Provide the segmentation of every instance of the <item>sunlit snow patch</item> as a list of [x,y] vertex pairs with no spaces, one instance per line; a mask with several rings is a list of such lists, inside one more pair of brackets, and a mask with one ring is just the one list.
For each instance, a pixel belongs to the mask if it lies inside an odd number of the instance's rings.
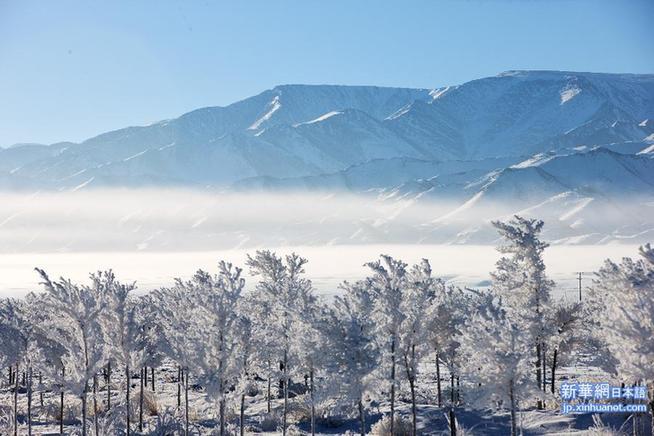
[[562,214],[559,218],[560,221],[565,221],[569,219],[580,212],[593,201],[593,198],[583,198],[571,209]]
[[125,162],[129,161],[138,157],[144,154],[149,150],[147,149],[140,152],[128,157],[122,160]]
[[[637,153],[637,154],[641,155],[648,154],[654,154],[654,144],[644,149]],[[652,139],[654,143],[654,133],[649,137],[653,137]]]
[[91,178],[77,186],[71,189],[72,193],[73,192],[77,191],[85,187],[91,183],[94,179],[96,177],[91,177]]
[[330,111],[312,120],[305,122],[294,124],[294,128],[303,125],[307,125],[314,124],[319,122],[324,121],[334,116],[342,114],[342,112],[338,111]]
[[408,113],[412,106],[412,102],[408,104],[399,109],[395,112],[387,117],[386,120],[392,120],[400,117],[407,113]]
[[539,153],[526,160],[519,163],[511,166],[510,168],[521,169],[534,166],[538,166],[543,164],[556,157],[555,155],[543,153]]
[[257,130],[263,122],[267,121],[272,117],[275,112],[281,108],[281,104],[279,101],[279,96],[275,96],[269,104],[270,108],[266,114],[265,114],[251,125],[247,130]]
[[456,218],[457,216],[470,209],[477,203],[481,200],[484,192],[480,191],[467,201],[459,207],[452,211],[432,221],[434,223],[440,223],[445,222],[453,218]]
[[172,143],[165,145],[157,149],[160,151],[164,151],[163,150],[173,147],[177,143],[173,142]]
[[575,85],[569,85],[569,86],[562,90],[560,94],[560,100],[561,100],[560,104],[562,105],[566,103],[572,99],[581,92],[581,89]]
[[446,94],[446,93],[452,89],[455,89],[456,87],[447,86],[447,87],[432,90],[429,94],[432,98],[432,100],[435,100],[441,97]]

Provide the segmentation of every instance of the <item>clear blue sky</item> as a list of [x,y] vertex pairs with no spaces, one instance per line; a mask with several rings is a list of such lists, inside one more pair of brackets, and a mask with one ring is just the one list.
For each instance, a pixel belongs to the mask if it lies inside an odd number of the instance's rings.
[[583,71],[654,73],[654,0],[538,0],[324,1],[167,1],[161,0],[61,1],[0,0],[0,145],[22,142],[78,141],[107,130],[174,117],[198,107],[228,104],[282,83],[369,84],[387,86],[434,87],[463,82],[512,69],[559,69]]

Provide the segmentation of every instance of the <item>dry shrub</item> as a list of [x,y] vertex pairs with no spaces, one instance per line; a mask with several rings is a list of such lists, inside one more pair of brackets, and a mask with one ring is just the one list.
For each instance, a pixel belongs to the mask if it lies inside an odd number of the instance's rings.
[[[156,394],[150,391],[144,389],[143,394],[143,411],[144,419],[148,416],[157,416],[159,413],[159,408],[156,397]],[[138,421],[140,409],[140,390],[136,390],[134,393],[130,395],[130,419]]]
[[9,406],[0,405],[0,429],[2,432],[1,434],[9,434],[10,429],[13,424],[13,408]]
[[293,425],[288,425],[287,428],[287,435],[290,436],[303,436],[304,434],[297,426]]
[[158,415],[151,430],[148,434],[152,436],[169,435],[176,435],[183,434],[184,428],[183,415],[179,410],[171,408],[166,408],[163,412]]
[[279,414],[275,412],[271,412],[271,413],[264,415],[259,424],[261,431],[266,432],[275,432],[281,424],[281,418]]
[[[64,405],[64,410],[63,417],[64,423],[76,422],[81,419],[81,406],[65,400]],[[44,403],[43,412],[46,417],[48,422],[54,422],[58,424],[60,419],[60,405],[59,400],[55,402],[48,402]],[[92,413],[92,406],[90,410]]]
[[605,424],[599,415],[593,415],[593,419],[594,425],[587,430],[585,434],[589,436],[624,436],[628,433],[616,429],[612,427]]
[[159,412],[159,409],[156,396],[154,392],[148,390],[144,390],[144,400],[143,405],[144,409],[144,413],[150,416],[158,416]]
[[[294,422],[309,422],[311,415],[311,410],[310,405],[302,402],[289,402],[287,412],[287,423]],[[283,413],[282,409],[279,413]]]
[[393,435],[391,435],[390,428],[391,421],[389,415],[385,415],[371,427],[371,435],[376,436],[412,436],[412,425],[410,421],[404,419],[399,415],[396,414],[394,421],[394,430]]

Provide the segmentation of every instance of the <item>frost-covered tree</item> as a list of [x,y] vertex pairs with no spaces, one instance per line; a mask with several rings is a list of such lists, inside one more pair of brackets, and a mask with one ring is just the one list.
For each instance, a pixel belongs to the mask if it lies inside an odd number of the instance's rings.
[[[654,313],[654,249],[648,244],[640,248],[641,259],[624,258],[620,264],[607,260],[593,282],[590,298],[597,310],[596,317],[599,333],[603,338],[610,353],[617,360],[616,369],[620,377],[642,381],[648,383],[651,397],[654,385]],[[654,396],[650,398],[650,407],[654,415]],[[654,419],[652,425],[654,431]]]
[[404,368],[411,392],[413,421],[412,430],[415,435],[417,430],[416,403],[415,393],[418,365],[429,350],[430,329],[432,326],[430,320],[437,289],[441,286],[440,281],[432,277],[429,262],[424,259],[409,270],[406,263],[383,254],[379,261],[367,263],[373,274],[366,279],[366,285],[372,294],[375,308],[373,315],[377,328],[377,337],[382,345],[386,355],[385,359],[390,365],[389,377],[391,410],[390,415],[390,431],[394,432],[396,390],[398,385],[397,366]]
[[[45,298],[50,308],[50,315],[47,328],[52,332],[56,331],[59,342],[65,349],[63,360],[66,371],[66,387],[82,400],[82,435],[87,435],[87,396],[89,389],[89,383],[102,366],[105,359],[105,338],[100,320],[100,314],[107,303],[102,294],[96,286],[77,285],[69,280],[62,278],[58,281],[52,281],[44,271],[36,268],[43,281],[46,292]],[[96,276],[91,275],[93,283]]]
[[[3,368],[8,367],[9,371],[8,386],[11,387],[14,383],[14,363],[7,363],[14,361],[7,358],[11,355],[11,351],[19,347],[18,340],[14,341],[16,332],[6,325],[0,324],[0,344],[2,356],[0,356],[0,360],[3,364]],[[0,430],[7,430],[7,434],[9,434],[8,430],[13,429],[12,434],[16,436],[18,432],[18,423],[17,416],[18,400],[17,398],[18,392],[17,385],[14,392],[13,409],[13,419],[9,419],[7,415],[0,423]]]
[[431,266],[427,260],[423,259],[420,263],[414,265],[408,273],[406,287],[403,292],[403,296],[400,309],[403,316],[398,333],[398,346],[401,364],[404,368],[410,389],[412,409],[412,427],[413,435],[417,435],[416,388],[416,383],[419,365],[423,357],[429,353],[429,328],[431,324],[429,318],[436,295],[436,291],[440,282],[432,276]]
[[[10,299],[0,300],[0,325],[6,326],[5,333],[11,333],[12,337],[6,338],[6,348],[11,349],[11,354],[6,355],[6,360],[15,367],[16,374],[21,370],[26,374],[25,381],[27,392],[27,416],[28,434],[32,435],[32,397],[34,388],[33,377],[36,367],[43,371],[49,365],[64,351],[56,342],[49,338],[43,328],[44,315],[47,309],[42,303],[38,295],[30,293],[23,299]],[[14,410],[14,418],[17,418],[17,410]]]
[[298,353],[298,344],[305,343],[311,339],[305,336],[311,332],[301,328],[306,317],[307,304],[313,299],[312,283],[304,277],[304,266],[308,261],[296,254],[287,255],[284,259],[269,251],[257,251],[254,256],[248,256],[247,264],[251,270],[251,274],[260,277],[260,282],[256,285],[254,300],[264,303],[269,316],[263,319],[267,324],[264,328],[274,339],[271,345],[277,356],[280,365],[283,387],[283,393],[284,401],[283,406],[282,429],[284,436],[287,430],[288,400],[290,378],[293,370],[302,370],[301,357]]
[[235,392],[239,398],[239,432],[240,436],[244,436],[245,432],[245,398],[248,392],[254,388],[253,373],[254,366],[255,348],[256,344],[252,337],[252,321],[246,316],[240,316],[237,322],[235,332],[236,344],[235,355],[237,360],[236,365],[238,371]]
[[139,403],[138,412],[139,417],[138,422],[139,432],[143,431],[144,394],[146,374],[146,365],[151,362],[154,356],[158,357],[157,353],[162,344],[159,325],[156,319],[157,314],[154,310],[152,299],[148,294],[137,298],[128,298],[126,310],[125,338],[125,353],[124,357],[126,365],[127,389],[126,402],[128,407],[126,417],[129,426],[129,390],[131,383],[131,375],[138,367],[140,371],[140,385],[138,403]]
[[552,309],[549,313],[547,323],[550,328],[551,334],[544,338],[544,344],[551,353],[547,356],[543,356],[543,359],[550,371],[550,392],[555,395],[556,371],[560,366],[572,364],[574,358],[580,351],[585,350],[592,349],[594,344],[584,322],[585,316],[581,303],[574,303],[570,304],[563,301],[553,303]]
[[516,322],[520,322],[523,328],[530,336],[533,344],[536,381],[539,388],[543,388],[543,344],[548,332],[547,319],[551,301],[550,293],[554,283],[547,278],[543,257],[543,253],[548,244],[543,242],[538,238],[544,224],[542,220],[526,219],[516,215],[512,220],[505,222],[492,222],[506,243],[497,249],[504,255],[496,264],[496,271],[492,273],[494,291],[501,295],[510,317]]
[[341,285],[343,294],[335,298],[325,324],[326,347],[331,358],[329,367],[330,377],[338,384],[338,393],[348,401],[356,402],[359,416],[360,434],[365,436],[366,426],[364,398],[373,391],[377,381],[375,374],[381,358],[381,351],[375,336],[376,331],[373,317],[374,307],[373,298],[365,282],[350,283],[346,282]]
[[450,395],[450,404],[454,405],[456,400],[454,385],[455,377],[459,377],[462,359],[460,351],[462,328],[468,322],[471,308],[471,298],[462,289],[452,286],[446,286],[442,283],[438,283],[435,300],[431,307],[427,318],[430,324],[428,341],[435,352],[435,359],[437,383],[437,400],[440,407],[443,403],[441,381],[441,362],[445,364],[450,375],[451,390]]
[[[10,367],[12,375],[13,373],[13,366],[18,361],[17,357],[20,353],[21,344],[20,333],[14,325],[13,321],[10,321],[10,311],[9,313],[5,311],[5,307],[11,304],[11,299],[0,299],[0,365],[4,368]],[[9,382],[11,385],[11,378]]]
[[190,370],[195,360],[193,355],[195,347],[197,347],[197,337],[193,332],[195,325],[195,302],[191,295],[187,294],[184,287],[175,286],[171,288],[158,289],[152,292],[153,303],[158,316],[158,323],[163,337],[161,346],[164,354],[177,363],[180,369],[180,381],[184,388],[184,433],[188,436],[189,428],[188,380]]
[[[304,282],[299,286],[298,299],[296,303],[296,319],[292,326],[294,340],[291,345],[293,352],[297,357],[298,372],[304,374],[305,384],[308,384],[308,402],[310,410],[310,429],[311,435],[315,435],[316,425],[316,406],[319,395],[319,390],[317,386],[317,379],[319,374],[323,369],[329,357],[325,355],[323,348],[324,338],[323,326],[326,309],[315,296],[309,280],[299,279]],[[320,393],[324,393],[321,388]]]
[[177,279],[174,288],[160,290],[154,294],[163,334],[166,338],[164,349],[170,357],[182,365],[188,377],[188,371],[192,368],[195,377],[205,389],[208,397],[217,403],[220,422],[220,435],[225,434],[226,428],[225,417],[226,395],[239,376],[243,362],[242,357],[237,355],[239,340],[240,316],[238,310],[242,292],[245,284],[241,270],[226,262],[220,262],[218,275],[212,275],[200,269],[189,282]]
[[398,352],[400,327],[405,317],[401,310],[404,297],[404,291],[407,286],[407,264],[388,255],[382,255],[380,260],[366,264],[371,270],[373,274],[366,279],[366,284],[373,294],[375,303],[374,317],[378,330],[377,334],[380,341],[384,346],[385,358],[391,368],[387,379],[390,385],[390,431],[393,435],[395,420],[395,407],[397,380],[396,368],[398,363]]
[[[34,333],[34,327],[31,322],[27,306],[22,300],[12,299],[5,299],[0,302],[0,325],[4,326],[4,336],[13,336],[13,338],[8,338],[7,344],[4,348],[7,354],[4,360],[9,363],[9,366],[14,368],[16,382],[14,387],[13,434],[16,435],[18,431],[18,424],[17,420],[18,414],[18,374],[22,371],[29,370],[31,363],[30,355],[34,353],[35,342]],[[28,377],[28,410],[31,405],[31,381]],[[31,436],[31,419],[28,418],[28,431]]]
[[[25,315],[26,309],[22,301],[14,299],[2,299],[0,303],[0,360],[3,364],[3,368],[8,365],[11,371],[13,367],[15,380],[13,407],[13,419],[12,426],[14,435],[18,435],[18,375],[23,363],[25,360],[31,346],[30,335],[31,327],[28,319]],[[10,377],[10,384],[13,382]]]
[[273,328],[274,322],[271,302],[254,292],[246,295],[241,307],[241,313],[246,314],[251,323],[251,332],[250,343],[253,344],[253,351],[254,355],[251,362],[256,373],[266,377],[267,384],[266,393],[267,413],[271,414],[272,388],[271,390],[272,380],[281,377],[277,364],[279,353],[279,346],[277,339],[274,335],[275,331]]
[[[125,284],[118,281],[111,270],[97,274],[93,278],[95,287],[105,299],[107,306],[100,319],[108,341],[109,350],[107,356],[109,363],[113,360],[124,366],[125,382],[126,432],[128,436],[131,430],[130,423],[130,394],[131,372],[136,367],[135,358],[142,352],[141,347],[143,341],[139,325],[139,305],[129,297],[136,287],[134,283]],[[107,389],[110,396],[111,367],[110,363],[107,367],[108,374]],[[108,395],[108,407],[110,399]]]
[[219,264],[219,274],[214,276],[200,270],[195,275],[191,281],[186,282],[178,281],[177,286],[182,288],[195,303],[196,311],[193,321],[193,329],[188,333],[196,336],[196,345],[192,351],[192,364],[196,371],[198,380],[205,388],[208,396],[219,404],[220,436],[225,435],[225,410],[227,390],[239,374],[241,361],[236,354],[239,322],[238,306],[245,283],[241,276],[242,270],[222,260]]
[[464,357],[464,367],[466,378],[478,386],[470,396],[474,403],[480,406],[494,409],[499,406],[510,411],[511,419],[511,436],[517,436],[517,421],[516,416],[520,401],[532,398],[539,393],[537,387],[530,379],[531,367],[529,357],[532,344],[528,335],[524,334],[521,324],[511,319],[500,298],[489,294],[478,299],[478,306],[467,325],[463,329],[464,340],[461,346]]

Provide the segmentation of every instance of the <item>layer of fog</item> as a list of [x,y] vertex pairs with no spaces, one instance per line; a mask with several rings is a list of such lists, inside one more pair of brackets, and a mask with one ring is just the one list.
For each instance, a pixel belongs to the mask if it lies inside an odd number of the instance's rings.
[[296,245],[417,244],[495,244],[498,236],[490,224],[491,219],[505,219],[518,212],[546,220],[544,239],[557,242],[592,243],[622,240],[627,243],[642,243],[652,236],[654,204],[628,199],[619,204],[569,197],[534,205],[522,202],[495,202],[482,198],[475,202],[431,200],[425,197],[417,199],[387,198],[381,201],[377,195],[357,196],[345,194],[223,194],[197,190],[114,189],[71,192],[22,194],[12,193],[0,194],[0,253],[143,251],[199,251]]
[[[375,193],[358,196],[343,194],[227,194],[196,190],[115,189],[71,192],[8,193],[0,194],[0,295],[19,295],[40,288],[33,267],[45,268],[51,275],[85,281],[91,271],[113,268],[122,280],[136,281],[142,291],[171,284],[174,277],[189,278],[197,268],[212,270],[220,258],[243,266],[247,254],[263,247],[283,252],[296,251],[310,260],[306,271],[321,293],[336,293],[340,281],[361,279],[365,273],[364,263],[385,252],[413,263],[423,257],[430,259],[437,274],[457,284],[469,286],[486,286],[493,266],[499,255],[495,249],[499,237],[490,224],[491,219],[507,219],[515,212],[546,219],[545,239],[569,244],[556,244],[548,250],[546,257],[550,274],[559,282],[561,291],[576,299],[576,271],[597,271],[604,259],[637,255],[637,244],[651,236],[652,204],[629,199],[617,205],[566,196],[534,206],[524,203],[498,203],[482,198],[472,202],[382,197]],[[570,246],[569,242],[586,243],[590,240],[624,243]],[[641,239],[628,237],[635,232]]]

